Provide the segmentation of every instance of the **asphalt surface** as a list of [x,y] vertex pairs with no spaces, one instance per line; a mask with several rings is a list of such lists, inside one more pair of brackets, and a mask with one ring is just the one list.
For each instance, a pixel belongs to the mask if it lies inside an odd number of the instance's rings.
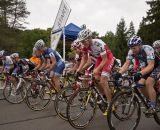
[[[41,111],[36,111],[30,110],[24,102],[20,104],[11,104],[4,100],[0,100],[0,130],[75,130],[68,122],[61,119],[57,116],[56,115],[54,108],[54,104],[53,101],[47,106],[45,110]],[[106,118],[100,113],[102,112],[98,112],[94,120],[85,130],[109,130]],[[145,118],[143,114],[139,125],[137,129],[138,130],[160,130],[160,126],[158,126],[152,118],[150,119]]]

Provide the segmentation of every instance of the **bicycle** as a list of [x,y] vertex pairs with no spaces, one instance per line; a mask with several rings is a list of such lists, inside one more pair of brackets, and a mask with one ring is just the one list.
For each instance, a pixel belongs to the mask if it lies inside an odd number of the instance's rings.
[[18,104],[24,101],[25,97],[26,97],[26,93],[27,89],[26,86],[26,82],[23,76],[19,75],[20,76],[16,76],[16,78],[18,81],[18,82],[10,78],[12,77],[8,74],[6,74],[6,79],[3,91],[3,94],[7,102],[8,101],[10,103],[14,104]]
[[[102,112],[105,112],[107,110],[108,104],[106,99],[104,99],[104,98],[100,92],[97,87],[98,85],[98,81],[96,80],[95,79],[92,74],[91,75],[88,79],[89,83],[89,87],[85,88],[81,88],[73,94],[70,98],[68,102],[67,109],[67,117],[70,124],[72,126],[77,129],[82,129],[87,127],[93,120],[96,114],[97,108],[97,104],[98,106]],[[112,95],[113,95],[119,91],[120,91],[120,88],[115,86],[117,86],[117,83],[114,81],[111,80],[108,82],[110,87],[112,91]],[[84,118],[82,117],[85,116]],[[82,78],[81,80],[83,80]]]
[[42,72],[40,73],[39,73],[35,79],[35,80],[32,81],[30,86],[28,90],[27,89],[26,99],[26,103],[27,105],[31,110],[38,111],[45,109],[46,107],[52,99],[52,98],[57,92],[56,88],[55,90],[55,85],[53,85],[52,81],[51,83],[51,79],[48,78],[47,75]]
[[[141,106],[140,102],[144,104],[145,109],[147,109],[149,108],[147,102],[148,101],[142,94],[138,89],[134,80],[134,78],[132,75],[129,79],[128,77],[129,86],[132,86],[126,91],[120,91],[115,95],[110,104],[108,110],[108,114],[107,119],[109,128],[112,130],[122,129],[125,130],[135,130],[137,127],[140,121],[141,113]],[[153,115],[153,117],[157,123],[158,124],[160,125],[160,93],[157,93],[157,102],[156,111]],[[112,108],[115,107],[117,108],[115,110],[117,114],[115,115],[113,111],[112,113]],[[118,119],[117,117],[116,115],[118,115]],[[125,125],[122,124],[125,123]],[[147,115],[146,116],[148,119]]]
[[68,74],[68,75],[64,77],[64,86],[56,95],[55,101],[54,104],[55,110],[57,114],[60,118],[64,120],[68,120],[66,112],[67,105],[68,101],[71,96],[72,95],[80,88],[82,87],[82,83],[78,81],[78,76],[74,77],[74,74]]

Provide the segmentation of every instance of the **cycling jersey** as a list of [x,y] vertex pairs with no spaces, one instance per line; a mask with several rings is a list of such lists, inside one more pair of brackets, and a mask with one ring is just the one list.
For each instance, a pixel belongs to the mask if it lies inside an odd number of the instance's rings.
[[2,62],[4,66],[5,69],[9,70],[12,64],[13,65],[14,64],[10,56],[6,56],[4,60],[2,60]]
[[155,78],[153,79],[158,80],[160,77],[160,53],[156,52],[155,53],[155,65],[154,69],[151,74],[150,77]]
[[40,58],[34,57],[34,56],[29,59],[34,65],[35,63],[36,67],[37,65],[41,64],[41,62]]
[[109,76],[112,71],[111,70],[113,66],[115,58],[114,57],[112,53],[109,49],[108,47],[102,40],[98,39],[92,39],[92,43],[90,47],[86,48],[84,46],[83,51],[84,53],[88,53],[89,55],[95,59],[96,59],[96,61],[94,69],[98,67],[102,61],[102,60],[101,56],[106,55],[107,57],[107,62],[103,67],[101,70],[101,75],[108,76]]
[[62,60],[62,58],[60,54],[56,51],[50,48],[47,48],[42,55],[43,55],[45,59],[48,58],[50,59],[51,57],[55,57],[57,63],[59,60]]
[[51,57],[55,57],[56,61],[56,63],[53,69],[50,73],[50,77],[53,77],[54,75],[54,74],[58,76],[64,73],[63,72],[63,71],[65,67],[65,64],[60,54],[56,51],[50,48],[47,48],[42,55],[42,59],[46,59],[45,60],[49,58],[50,60]]
[[89,47],[88,48],[84,47],[83,50],[84,53],[89,53],[89,55],[95,57],[93,58],[98,58],[107,53],[111,52],[107,46],[102,40],[98,39],[92,39],[92,45]]
[[141,50],[138,55],[133,54],[132,50],[129,50],[128,54],[127,59],[131,61],[134,59],[140,60],[139,61],[139,66],[141,69],[147,66],[148,65],[147,61],[150,60],[154,60],[155,58],[154,50],[151,46],[147,45],[143,45]]
[[28,71],[28,70],[32,70],[36,67],[35,66],[29,59],[23,58],[21,59],[17,62],[15,63],[15,67],[12,73],[12,75],[17,75],[22,74]]

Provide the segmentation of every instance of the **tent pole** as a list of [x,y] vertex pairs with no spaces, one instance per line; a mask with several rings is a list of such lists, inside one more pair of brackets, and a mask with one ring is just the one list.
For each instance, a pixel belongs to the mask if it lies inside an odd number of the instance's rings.
[[65,62],[65,28],[63,26],[63,58]]

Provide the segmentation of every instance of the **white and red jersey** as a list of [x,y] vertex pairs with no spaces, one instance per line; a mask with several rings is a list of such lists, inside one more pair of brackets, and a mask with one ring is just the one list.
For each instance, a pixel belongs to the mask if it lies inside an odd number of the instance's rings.
[[108,75],[108,73],[111,73],[111,70],[115,59],[112,53],[108,47],[102,40],[98,39],[92,39],[92,43],[90,47],[86,48],[85,46],[82,51],[84,52],[82,53],[88,54],[96,60],[95,67],[96,69],[99,66],[102,60],[102,57],[100,57],[106,54],[107,62],[104,66],[101,71],[102,73],[102,75]]
[[89,47],[88,48],[84,47],[83,50],[84,53],[89,53],[90,56],[92,56],[97,59],[98,58],[105,54],[110,53],[111,52],[106,44],[100,39],[92,39],[92,45]]

